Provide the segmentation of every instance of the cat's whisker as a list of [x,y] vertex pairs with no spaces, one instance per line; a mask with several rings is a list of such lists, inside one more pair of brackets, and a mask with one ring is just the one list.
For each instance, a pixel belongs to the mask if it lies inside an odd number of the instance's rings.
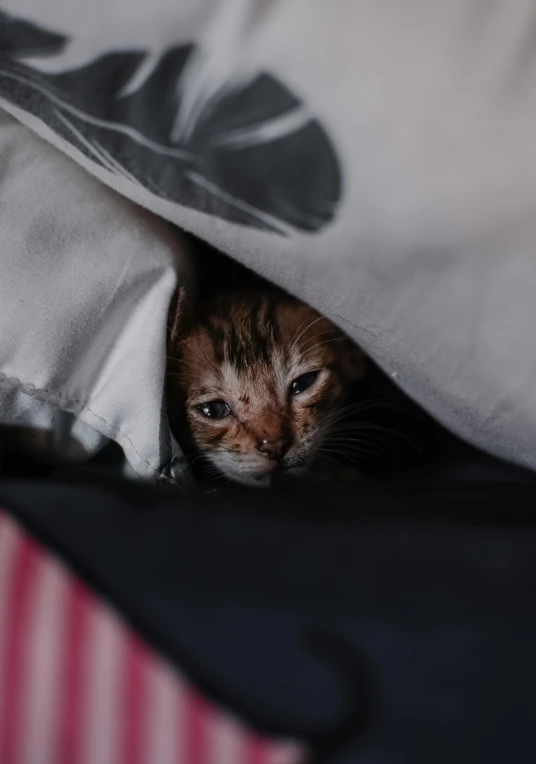
[[[348,467],[348,460],[350,463],[354,468],[355,466],[359,467],[359,460],[348,459],[344,462],[340,460],[325,453],[321,453],[315,460],[317,464],[321,466],[325,466],[330,467],[330,463],[335,465],[337,467],[343,469]],[[371,463],[378,464],[377,460],[373,462],[372,458],[371,459]],[[369,457],[373,457],[374,455],[367,454]]]
[[332,424],[340,419],[346,418],[360,411],[367,410],[371,406],[366,402],[357,402],[357,403],[349,405],[334,411],[329,414],[317,423],[316,426],[319,427],[322,425]]
[[321,337],[327,334],[336,333],[340,335],[341,339],[344,339],[345,337],[344,333],[338,328],[336,327],[332,327],[334,328],[331,328],[315,334],[315,338]]
[[407,442],[413,449],[420,450],[418,445],[410,438],[399,431],[389,428],[385,428],[373,426],[357,426],[350,428],[335,428],[325,437],[337,437],[340,439],[350,439],[356,436],[362,436],[358,439],[363,439],[363,436],[376,439],[381,438],[383,443],[397,442],[400,446],[402,441]]
[[301,329],[305,323],[305,321],[308,319],[304,319],[299,325],[290,341],[289,342],[289,347],[293,347],[296,337],[298,333]]
[[356,461],[355,454],[363,454],[367,452],[363,450],[357,452],[356,450],[353,454],[349,454],[342,449],[334,448],[329,449],[319,449],[317,452],[326,455],[335,454],[339,454],[347,460],[355,463]]
[[300,352],[300,358],[302,358],[305,354],[310,352],[315,349],[323,345],[333,342],[340,342],[342,338],[340,337],[337,337],[330,339],[317,343],[311,347],[307,348]]
[[364,450],[351,455],[345,454],[345,460],[354,465],[361,465],[365,462],[369,464],[387,469],[395,467],[395,465],[392,458],[380,452],[368,450]]
[[[317,457],[316,461],[320,463],[326,464],[326,461],[336,465],[338,467],[344,467],[344,463],[336,458],[329,455],[324,452]],[[329,467],[329,463],[327,466]]]
[[391,435],[391,437],[398,438],[405,441],[417,451],[417,452],[422,453],[421,447],[411,438],[398,430],[381,425],[377,425],[372,423],[358,423],[358,430],[364,432],[374,432]]
[[352,404],[351,406],[347,406],[335,411],[331,412],[316,423],[316,426],[319,427],[324,424],[333,421],[334,418],[342,415],[346,412],[352,413],[358,404]]
[[[355,447],[359,448],[364,447],[371,449],[381,450],[384,454],[388,452],[384,449],[385,444],[378,444],[377,441],[373,441],[361,438],[327,438],[322,444],[329,448],[334,445],[351,449]],[[388,444],[386,448],[390,448]]]
[[[364,422],[360,422],[359,419],[350,419],[347,417],[338,422],[338,421],[333,423],[334,427],[332,428],[337,431],[350,431],[359,429],[359,428],[363,429],[369,426]],[[364,409],[359,412],[360,414],[370,410],[376,410],[376,408],[383,408],[381,407],[374,406],[374,407]],[[394,432],[398,432],[395,429]]]
[[[306,317],[299,325],[294,334],[292,338],[289,342],[289,347],[293,347],[297,340],[299,340],[298,334],[304,325],[307,319]],[[305,327],[307,328],[303,331],[306,331],[308,327]]]
[[331,447],[331,445],[336,445],[352,447],[354,445],[368,445],[371,443],[363,439],[351,439],[351,440],[344,438],[331,438],[323,440],[323,442],[327,447]]
[[[344,339],[345,337],[344,333],[340,331],[340,330],[336,328],[331,328],[333,329],[328,329],[323,331],[319,333],[315,333],[314,337],[311,338],[313,341],[323,336],[330,334],[337,333],[338,337],[334,339]],[[307,342],[311,340],[304,340]]]
[[[315,348],[321,343],[319,343],[310,348],[305,347],[301,349],[297,348],[294,344],[290,346],[294,352],[298,354],[298,360],[293,363],[292,369],[298,368],[302,360],[304,355]],[[327,334],[331,334],[335,332],[340,336],[333,338],[328,341],[340,341],[345,339],[345,335],[338,329],[329,329],[314,335],[311,339],[315,340]]]
[[347,441],[340,442],[340,441],[326,441],[326,447],[330,448],[334,445],[352,451],[358,449],[366,454],[373,455],[374,453],[383,455],[394,467],[393,457],[389,450],[376,443],[368,441],[359,440],[359,445],[347,442]]
[[302,336],[314,325],[319,321],[324,320],[325,320],[325,316],[319,315],[319,316],[308,324],[292,342],[291,345],[295,348],[297,344]]
[[340,419],[345,419],[354,414],[378,408],[384,408],[381,396],[374,396],[344,407],[331,413],[317,423],[317,426],[328,423],[332,424]]
[[342,407],[336,410],[332,413],[336,415],[348,411],[352,411],[359,410],[362,408],[368,408],[372,406],[376,406],[378,402],[382,400],[381,396],[377,395],[373,395]]

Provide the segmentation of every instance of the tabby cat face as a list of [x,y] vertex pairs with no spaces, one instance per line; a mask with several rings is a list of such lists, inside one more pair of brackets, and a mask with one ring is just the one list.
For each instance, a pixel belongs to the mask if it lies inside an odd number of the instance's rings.
[[364,356],[350,340],[328,320],[309,307],[289,297],[270,293],[245,292],[229,294],[205,306],[190,332],[171,340],[170,353],[177,358],[170,395],[184,399],[188,425],[197,449],[225,476],[232,480],[261,487],[268,486],[276,470],[301,473],[312,464],[329,429],[329,422],[344,405],[350,385],[363,374]]

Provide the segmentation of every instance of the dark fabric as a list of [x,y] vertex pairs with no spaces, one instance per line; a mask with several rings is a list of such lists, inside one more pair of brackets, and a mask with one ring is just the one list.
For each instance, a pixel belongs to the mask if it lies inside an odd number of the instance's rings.
[[[99,471],[78,470],[48,482],[0,482],[0,502],[40,538],[61,554],[90,584],[110,599],[145,637],[176,662],[202,690],[266,732],[288,732],[312,744],[315,761],[359,764],[529,761],[536,755],[534,689],[536,677],[534,598],[536,594],[536,489],[531,477],[496,462],[469,468],[470,481],[459,479],[467,463],[454,448],[456,458],[442,457],[444,472],[387,486],[375,483],[347,486],[290,486],[279,492],[231,491],[206,494],[153,489],[111,478]],[[478,479],[492,463],[501,480]]]

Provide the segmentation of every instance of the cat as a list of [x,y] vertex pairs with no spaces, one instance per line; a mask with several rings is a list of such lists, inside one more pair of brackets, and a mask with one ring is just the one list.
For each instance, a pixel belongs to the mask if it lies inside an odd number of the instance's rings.
[[169,348],[170,361],[168,395],[170,408],[183,410],[191,439],[198,455],[220,475],[232,481],[258,487],[269,487],[275,476],[282,474],[299,475],[326,461],[323,457],[330,446],[330,438],[349,403],[352,389],[365,373],[366,361],[364,353],[328,319],[304,303],[282,292],[249,290],[223,293],[200,306],[195,319],[185,328],[179,319],[184,307],[176,304],[172,309]]

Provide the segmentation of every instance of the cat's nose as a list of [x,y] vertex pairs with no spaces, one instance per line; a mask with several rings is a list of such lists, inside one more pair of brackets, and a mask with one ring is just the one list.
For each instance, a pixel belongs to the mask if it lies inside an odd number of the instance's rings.
[[259,440],[256,447],[256,450],[261,453],[272,461],[280,461],[286,453],[290,445],[290,441],[284,437],[279,439],[271,440],[265,439]]

